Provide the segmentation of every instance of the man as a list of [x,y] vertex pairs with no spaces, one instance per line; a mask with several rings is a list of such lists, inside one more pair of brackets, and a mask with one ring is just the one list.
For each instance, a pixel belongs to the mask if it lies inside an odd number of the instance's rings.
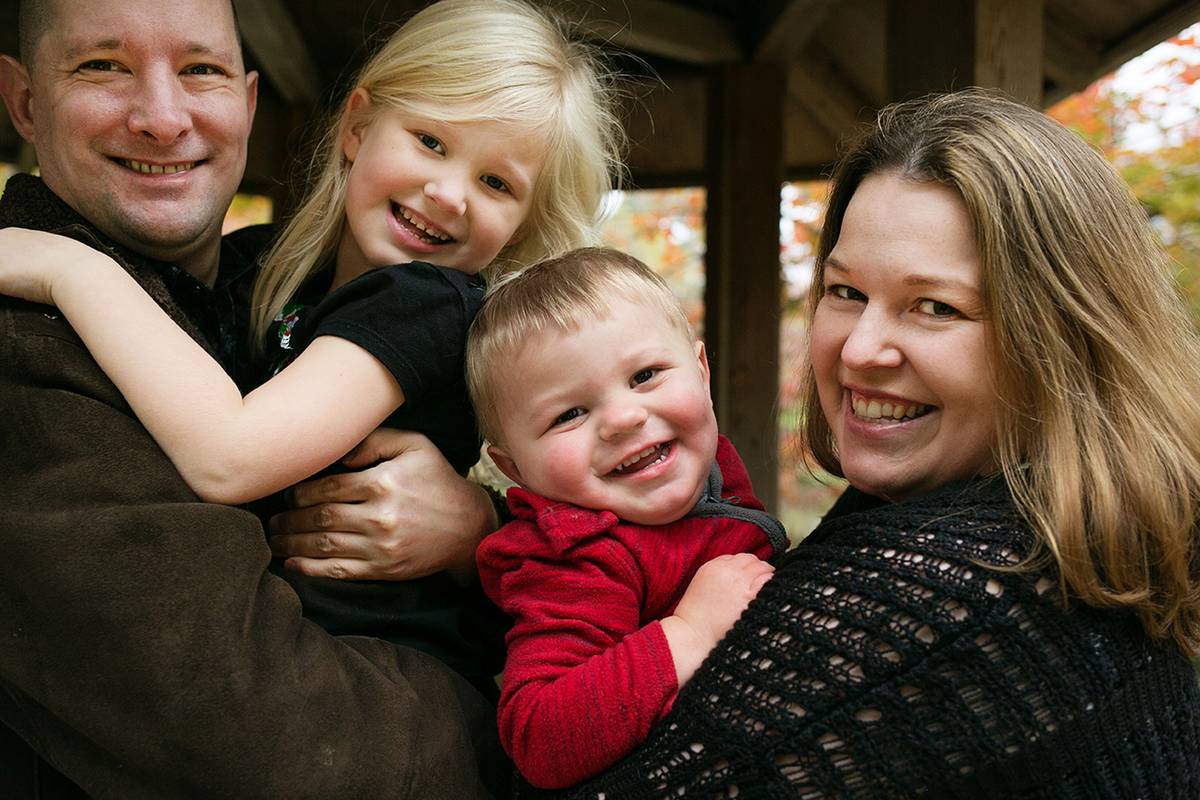
[[[252,514],[198,502],[62,319],[51,310],[0,297],[0,657],[0,797],[251,797],[450,798],[486,796],[503,773],[491,708],[455,674],[425,655],[366,638],[334,638],[301,619],[296,595],[266,570],[269,557],[262,530]],[[0,60],[0,90],[15,127],[37,150],[42,179],[15,177],[0,202],[0,223],[65,232],[116,257],[177,322],[228,363],[237,330],[231,300],[254,255],[220,239],[221,218],[241,177],[258,84],[242,62],[229,0],[26,0],[21,12],[21,58]],[[365,527],[348,505],[344,483],[313,484],[307,502],[321,503],[282,526],[290,532],[337,518],[346,530]]]

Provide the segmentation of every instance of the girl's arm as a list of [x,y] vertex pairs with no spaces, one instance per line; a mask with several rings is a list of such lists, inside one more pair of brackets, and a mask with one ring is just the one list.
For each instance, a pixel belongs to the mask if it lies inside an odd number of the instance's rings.
[[207,502],[240,503],[270,494],[310,475],[342,457],[405,400],[402,391],[388,370],[360,346],[334,337],[318,337],[290,366],[244,398],[219,364],[175,324],[121,267],[102,253],[67,238],[21,231],[37,238],[13,237],[9,228],[0,241],[0,292],[57,305],[100,365],[194,491]]

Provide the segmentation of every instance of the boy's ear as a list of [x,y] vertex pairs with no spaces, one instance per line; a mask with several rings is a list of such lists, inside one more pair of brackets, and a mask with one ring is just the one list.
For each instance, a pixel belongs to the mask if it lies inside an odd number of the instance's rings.
[[355,89],[348,98],[344,107],[340,124],[340,143],[343,154],[348,161],[353,163],[361,146],[368,118],[367,113],[371,105],[370,95],[365,88],[360,86]]
[[695,350],[699,363],[701,372],[706,383],[710,381],[710,371],[707,359],[705,344],[702,340],[697,340],[695,344]]
[[495,445],[488,445],[487,452],[493,461],[503,474],[511,480],[518,484],[524,485],[524,481],[518,468],[515,463],[505,450]]

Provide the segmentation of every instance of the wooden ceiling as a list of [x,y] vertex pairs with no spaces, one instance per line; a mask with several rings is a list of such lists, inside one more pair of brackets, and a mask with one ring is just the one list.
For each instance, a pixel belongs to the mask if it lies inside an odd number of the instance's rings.
[[[1005,36],[1036,42],[1031,52],[1040,53],[1040,103],[1048,104],[1075,91],[1200,18],[1199,0],[746,0],[544,0],[615,50],[636,54],[637,59],[617,57],[617,63],[638,80],[628,122],[634,146],[629,156],[637,185],[699,184],[705,173],[705,143],[708,76],[721,65],[760,60],[782,64],[787,80],[784,157],[788,175],[813,175],[832,159],[840,135],[896,95],[897,63],[908,69],[954,72],[943,76],[942,85],[963,85],[979,74],[943,58],[928,60],[971,40],[979,17],[1029,8],[1024,20]],[[317,111],[327,106],[378,37],[426,3],[422,0],[236,0],[250,61],[265,76],[247,183],[278,195],[279,176],[288,172],[287,155],[301,148],[301,132]],[[0,0],[0,51],[16,52],[16,0]],[[0,160],[30,159],[5,116],[0,122]]]

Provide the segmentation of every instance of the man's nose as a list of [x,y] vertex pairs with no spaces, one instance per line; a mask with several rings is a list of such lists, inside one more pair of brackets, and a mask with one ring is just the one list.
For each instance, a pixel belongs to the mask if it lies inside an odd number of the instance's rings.
[[190,107],[191,97],[172,69],[151,69],[138,77],[127,120],[129,129],[136,134],[152,138],[161,144],[171,144],[189,131],[192,124]]

